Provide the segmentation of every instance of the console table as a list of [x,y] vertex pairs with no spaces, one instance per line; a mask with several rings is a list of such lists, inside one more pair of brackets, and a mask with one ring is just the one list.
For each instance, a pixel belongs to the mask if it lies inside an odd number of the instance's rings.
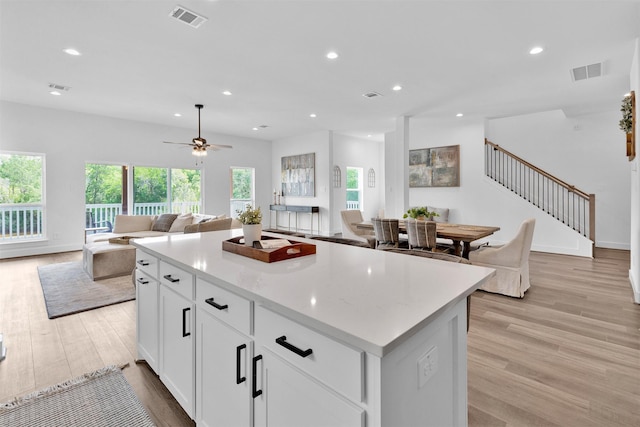
[[288,220],[288,229],[291,230],[290,217],[291,213],[295,213],[295,230],[298,231],[298,213],[308,213],[310,216],[310,233],[313,234],[313,215],[317,213],[317,228],[319,234],[320,230],[320,221],[319,206],[288,205],[270,205],[270,218],[269,225],[271,228],[271,212],[274,211],[275,213],[275,228],[278,229],[278,212],[287,212],[289,217]]

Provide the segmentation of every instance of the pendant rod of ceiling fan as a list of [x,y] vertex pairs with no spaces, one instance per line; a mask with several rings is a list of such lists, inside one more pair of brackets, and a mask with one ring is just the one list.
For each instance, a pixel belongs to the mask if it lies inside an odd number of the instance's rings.
[[201,136],[201,124],[200,113],[203,106],[202,104],[196,104],[195,106],[198,110],[198,137],[200,140]]

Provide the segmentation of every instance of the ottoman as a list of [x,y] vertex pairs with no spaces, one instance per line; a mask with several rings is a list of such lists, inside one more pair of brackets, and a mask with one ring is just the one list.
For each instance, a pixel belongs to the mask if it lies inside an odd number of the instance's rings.
[[135,267],[136,253],[136,247],[126,244],[114,244],[106,242],[97,242],[83,245],[83,270],[90,276],[92,280],[96,280],[131,274]]

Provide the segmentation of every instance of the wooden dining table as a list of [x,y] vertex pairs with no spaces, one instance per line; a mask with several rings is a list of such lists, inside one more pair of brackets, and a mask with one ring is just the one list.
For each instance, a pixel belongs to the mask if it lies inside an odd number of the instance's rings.
[[[472,242],[491,235],[500,229],[500,227],[491,226],[471,225],[436,222],[436,232],[438,238],[448,239],[452,240],[455,251],[455,255],[468,259]],[[370,221],[365,221],[360,223],[356,224],[357,228],[362,229],[373,230],[373,223]],[[400,232],[406,234],[405,220],[399,220],[399,226]]]

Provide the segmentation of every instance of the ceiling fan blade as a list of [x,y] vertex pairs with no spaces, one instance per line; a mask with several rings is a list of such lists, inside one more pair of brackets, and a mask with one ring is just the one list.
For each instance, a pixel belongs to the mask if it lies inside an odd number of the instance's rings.
[[180,145],[193,146],[193,144],[191,143],[185,143],[175,142],[163,141],[163,143],[172,144]]
[[217,150],[223,148],[232,148],[234,147],[230,145],[216,144],[207,144],[207,149],[213,149]]

